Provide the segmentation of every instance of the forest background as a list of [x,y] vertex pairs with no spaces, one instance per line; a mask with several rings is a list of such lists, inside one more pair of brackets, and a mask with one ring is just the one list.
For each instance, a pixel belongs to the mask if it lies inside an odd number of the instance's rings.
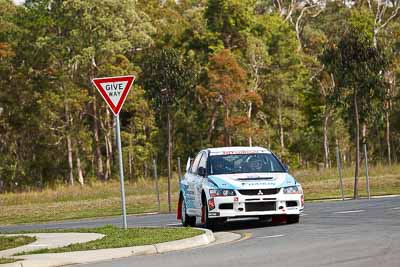
[[[400,156],[400,24],[400,0],[377,1],[195,0],[165,1],[147,0],[93,1],[71,0],[28,0],[22,5],[16,5],[10,0],[0,0],[0,193],[39,190],[62,185],[89,185],[118,179],[118,170],[113,115],[90,82],[95,77],[135,74],[137,79],[120,115],[125,174],[127,181],[138,181],[152,176],[152,160],[156,158],[162,177],[177,171],[177,157],[184,161],[204,147],[243,145],[263,146],[270,149],[294,170],[336,167],[335,148],[339,147],[344,165],[355,169],[352,177],[359,177],[362,144],[367,143],[370,165],[395,166]],[[392,186],[400,185],[397,179]]]

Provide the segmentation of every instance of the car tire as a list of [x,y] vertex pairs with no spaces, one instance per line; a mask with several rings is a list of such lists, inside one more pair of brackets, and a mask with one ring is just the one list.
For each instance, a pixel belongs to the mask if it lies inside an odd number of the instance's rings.
[[212,230],[216,227],[217,223],[216,219],[210,219],[208,213],[209,215],[208,207],[205,207],[206,212],[205,223],[205,227],[208,229]]
[[300,215],[287,215],[287,216],[286,220],[287,224],[292,224],[299,223]]
[[182,211],[181,218],[181,222],[184,227],[188,227],[189,226],[194,227],[196,224],[196,217],[194,216],[189,216],[187,213],[186,208],[186,204],[184,200],[180,200],[182,201],[181,206],[181,213]]
[[204,221],[203,225],[205,229],[206,228],[212,230],[216,227],[217,223],[217,221],[218,220],[209,218],[209,213],[207,205],[203,204],[202,211],[202,212],[206,213],[204,215]]

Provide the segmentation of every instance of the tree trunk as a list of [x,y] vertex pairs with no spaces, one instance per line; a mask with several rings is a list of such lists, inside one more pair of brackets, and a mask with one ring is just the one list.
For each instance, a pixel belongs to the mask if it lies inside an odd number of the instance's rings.
[[324,162],[325,168],[329,168],[330,167],[329,160],[329,148],[328,131],[329,117],[330,117],[328,112],[325,112],[324,117],[323,133],[324,145]]
[[225,111],[224,128],[224,145],[226,146],[230,146],[230,137],[228,124],[229,120],[229,110],[226,104],[225,105]]
[[70,185],[74,185],[73,165],[73,164],[72,143],[70,134],[69,132],[71,127],[70,123],[70,119],[69,108],[67,103],[64,104],[65,110],[65,117],[67,126],[66,130],[67,134],[66,133],[67,148],[68,168],[68,180],[70,184]]
[[99,124],[98,120],[99,120],[97,105],[97,97],[93,95],[93,102],[92,106],[93,112],[93,132],[95,151],[95,159],[97,166],[97,175],[98,179],[105,180],[103,164],[102,160],[101,147],[99,136]]
[[385,112],[386,126],[386,135],[387,153],[389,166],[391,166],[392,162],[391,157],[391,152],[390,135],[390,120],[389,111],[388,108]]
[[[248,115],[248,119],[250,127],[251,129],[251,121],[252,107],[252,103],[250,100],[249,104]],[[250,133],[248,137],[248,143],[251,148],[252,144],[252,131],[250,131]]]
[[172,140],[171,125],[171,121],[170,112],[168,109],[167,113],[168,133],[168,209],[170,213],[171,211],[171,188],[172,170]]
[[83,172],[81,166],[81,162],[80,158],[79,147],[77,147],[76,152],[76,162],[77,166],[78,180],[79,183],[82,187],[84,185],[84,181]]
[[284,143],[284,135],[283,122],[282,115],[281,104],[281,100],[282,99],[278,98],[278,119],[280,134],[280,139],[281,153],[283,156],[285,146]]
[[110,140],[108,138],[108,133],[106,133],[104,137],[105,138],[106,152],[106,156],[105,167],[106,167],[104,175],[104,180],[108,180],[110,178],[111,174],[111,166],[110,155],[109,146]]
[[113,127],[113,120],[110,113],[109,109],[107,107],[106,111],[105,128],[106,133],[105,134],[106,154],[106,165],[105,180],[107,180],[111,177],[112,173],[112,156],[113,148],[112,133],[114,128]]
[[358,178],[359,174],[360,154],[360,131],[359,116],[357,99],[357,95],[358,94],[354,93],[354,110],[356,129],[356,142],[355,161],[355,168],[354,187],[354,194],[353,198],[356,199],[358,198]]
[[[232,139],[231,130],[230,132],[231,127],[229,127],[228,132],[228,146],[232,146]],[[227,121],[229,124],[230,125],[229,119],[230,113],[229,108],[227,108]]]
[[132,138],[132,134],[130,134],[129,139],[129,146],[128,161],[129,177],[131,179],[133,179],[132,164],[132,157],[133,157],[132,153],[133,145]]
[[67,134],[67,145],[68,163],[68,168],[69,176],[68,180],[70,184],[70,185],[74,185],[73,165],[72,145],[71,138],[69,134]]
[[213,132],[215,128],[215,124],[217,116],[217,104],[212,111],[212,115],[211,119],[210,124],[207,135],[207,140],[208,144],[211,144],[211,140]]

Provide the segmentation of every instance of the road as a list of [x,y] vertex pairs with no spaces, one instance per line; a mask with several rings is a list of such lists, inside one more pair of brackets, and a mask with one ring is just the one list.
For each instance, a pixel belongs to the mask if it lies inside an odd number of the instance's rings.
[[[190,265],[191,267],[204,266],[232,267],[255,266],[371,266],[400,266],[400,198],[384,198],[380,199],[306,204],[305,214],[301,218],[300,224],[275,226],[263,224],[256,221],[245,221],[233,222],[221,227],[220,231],[233,231],[241,233],[247,237],[242,241],[152,256],[137,256],[85,265],[79,265],[79,267],[165,266],[182,267]],[[0,227],[0,231],[9,231],[48,228],[63,228],[97,226],[107,224],[115,224],[120,225],[120,218],[107,218],[103,219],[58,223],[42,225],[29,225],[9,227]],[[162,225],[176,225],[178,221],[170,214],[143,216],[129,216],[128,220],[129,226]]]

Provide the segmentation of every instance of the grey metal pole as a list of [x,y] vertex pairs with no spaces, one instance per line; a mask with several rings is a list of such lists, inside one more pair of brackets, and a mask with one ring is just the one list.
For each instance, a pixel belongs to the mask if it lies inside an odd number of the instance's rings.
[[158,179],[157,168],[156,161],[154,158],[153,161],[154,174],[155,180],[155,186],[157,197],[158,210],[160,213],[160,196],[158,184]]
[[124,182],[123,163],[122,152],[121,143],[120,128],[120,124],[119,115],[115,115],[116,125],[116,132],[118,151],[119,162],[120,180],[121,201],[121,202],[123,218],[123,225],[124,229],[127,229],[126,205],[125,196]]
[[371,199],[370,190],[369,176],[368,169],[368,160],[367,149],[367,145],[368,144],[364,143],[364,148],[365,164],[366,180],[367,194],[368,192],[368,199]]
[[340,187],[342,199],[343,201],[345,200],[344,195],[343,185],[342,176],[342,170],[340,154],[339,147],[337,144],[336,148],[336,152],[337,166],[339,175],[340,183]]
[[178,169],[179,181],[180,181],[182,177],[181,168],[181,161],[179,156],[177,160],[178,165]]

